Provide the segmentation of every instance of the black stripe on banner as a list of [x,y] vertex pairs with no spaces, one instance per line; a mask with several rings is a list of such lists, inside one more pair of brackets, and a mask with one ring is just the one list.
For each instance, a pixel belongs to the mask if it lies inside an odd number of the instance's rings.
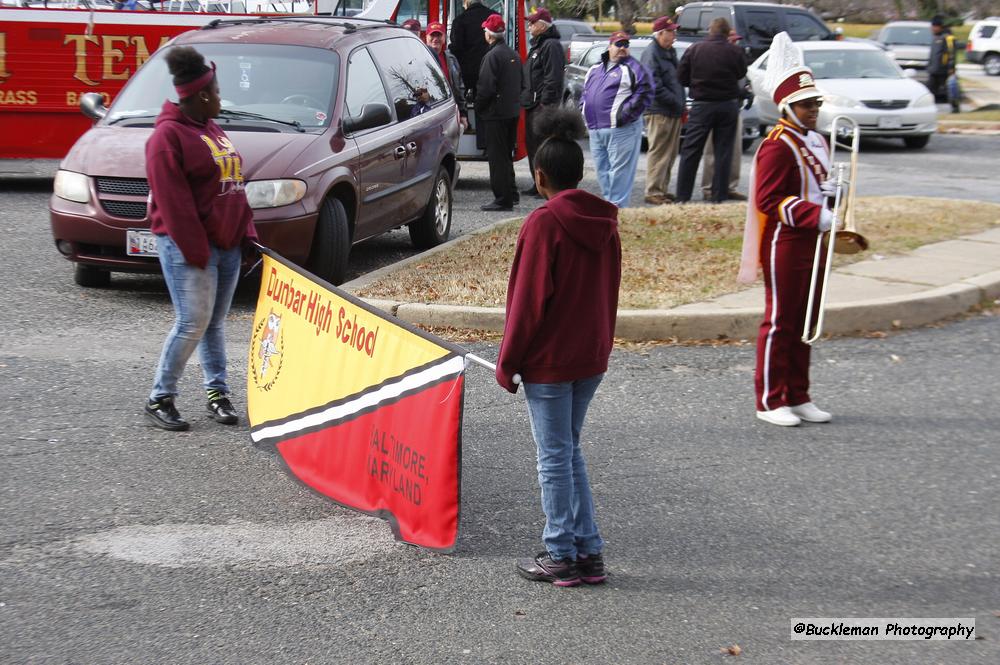
[[436,359],[423,365],[408,370],[402,374],[388,378],[379,384],[370,386],[359,392],[288,416],[262,423],[251,428],[251,433],[256,432],[264,428],[283,424],[324,411],[331,408],[353,401],[393,383],[400,381],[410,376],[450,360],[456,356],[450,354],[442,358]]
[[[469,352],[455,344],[414,326],[370,305],[352,294],[336,287],[310,272],[286,259],[272,250],[254,242],[255,247],[262,253],[277,261],[292,271],[296,272],[320,285],[365,311],[409,332],[446,349],[457,355],[464,357]],[[266,274],[261,277],[266,281]]]
[[[461,376],[463,371],[457,373],[446,375],[435,381],[424,384],[404,392],[390,399],[383,400],[366,408],[351,413],[340,418],[326,421],[310,427],[296,430],[280,436],[267,438],[255,443],[259,446],[272,446],[276,447],[279,443],[340,425],[384,407],[394,404],[406,398]],[[462,395],[463,401],[462,405],[464,408],[464,390]]]

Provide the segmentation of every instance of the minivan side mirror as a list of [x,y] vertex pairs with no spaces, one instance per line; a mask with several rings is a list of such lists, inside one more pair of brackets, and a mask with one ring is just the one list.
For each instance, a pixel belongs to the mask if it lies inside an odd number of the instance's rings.
[[392,119],[390,109],[386,104],[372,103],[363,105],[360,115],[345,118],[343,122],[343,128],[345,133],[351,133],[361,131],[388,124],[390,123]]
[[90,92],[82,95],[79,103],[81,112],[85,115],[94,120],[99,120],[104,118],[107,113],[107,109],[104,105],[102,96],[98,93]]

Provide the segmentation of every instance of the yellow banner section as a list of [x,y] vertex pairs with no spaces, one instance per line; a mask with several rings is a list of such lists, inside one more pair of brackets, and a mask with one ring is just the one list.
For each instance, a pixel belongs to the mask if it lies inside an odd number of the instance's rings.
[[254,414],[253,425],[285,418],[355,394],[449,354],[448,350],[401,327],[387,315],[378,315],[337,294],[335,290],[312,280],[304,274],[264,254],[261,287],[255,314],[249,355],[247,400],[249,413]]

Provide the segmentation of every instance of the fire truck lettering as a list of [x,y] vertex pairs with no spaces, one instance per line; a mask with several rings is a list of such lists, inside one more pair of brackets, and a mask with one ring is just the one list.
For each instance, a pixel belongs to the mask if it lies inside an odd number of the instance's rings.
[[[71,107],[79,107],[80,99],[84,93],[80,93],[69,91],[67,91],[65,105]],[[105,106],[110,106],[111,100],[110,94],[103,92],[99,92],[100,95]]]
[[10,74],[6,69],[6,33],[0,33],[0,80],[4,80],[10,76]]
[[37,105],[37,92],[32,90],[31,91],[17,90],[9,90],[5,91],[0,91],[0,106],[21,105]]
[[[137,68],[143,65],[150,57],[150,52],[146,43],[145,37],[141,36],[134,36],[130,38],[136,49],[136,66]],[[161,47],[171,40],[171,36],[164,36],[161,39],[157,49]]]
[[99,46],[99,40],[97,36],[80,34],[82,35],[66,35],[64,44],[75,43],[75,49],[76,70],[74,74],[74,78],[89,86],[97,86],[98,82],[89,79],[87,73],[86,43],[89,42]]
[[125,56],[125,51],[119,48],[115,48],[116,43],[128,47],[131,38],[125,36],[103,36],[103,80],[127,80],[131,71],[127,68],[116,73],[113,69],[114,65],[124,60]]

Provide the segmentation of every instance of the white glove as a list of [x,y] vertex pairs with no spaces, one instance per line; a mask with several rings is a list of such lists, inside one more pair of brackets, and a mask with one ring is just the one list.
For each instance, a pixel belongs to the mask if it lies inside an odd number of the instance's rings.
[[843,228],[843,223],[833,212],[826,208],[822,208],[818,227],[821,232],[827,232],[833,229],[839,229]]
[[837,186],[833,179],[828,179],[820,183],[819,187],[821,192],[823,196],[830,198],[834,198],[836,195]]

